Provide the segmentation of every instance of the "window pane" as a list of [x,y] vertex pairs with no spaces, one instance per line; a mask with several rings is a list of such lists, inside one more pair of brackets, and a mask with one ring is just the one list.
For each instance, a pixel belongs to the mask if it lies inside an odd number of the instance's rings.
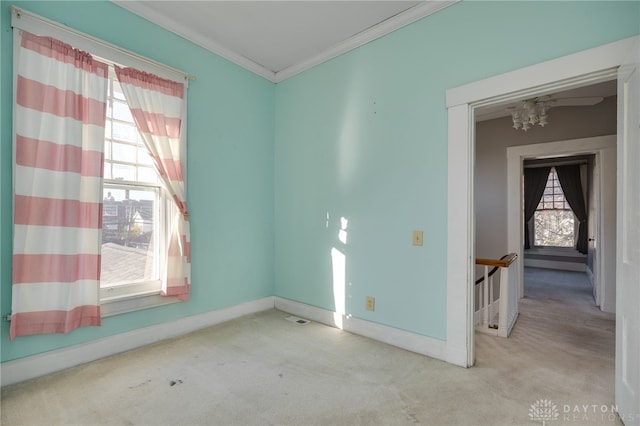
[[119,102],[113,101],[113,118],[119,120],[125,121],[133,123],[133,118],[129,109],[126,103]]
[[561,194],[559,195],[555,195],[554,198],[554,208],[559,209],[564,209],[564,207],[565,197]]
[[155,183],[158,182],[158,176],[156,171],[154,168],[144,167],[139,167],[138,170],[138,181],[143,182]]
[[153,165],[153,162],[149,153],[145,146],[141,146],[143,147],[138,147],[138,164],[147,165]]
[[121,161],[126,162],[135,163],[136,147],[131,145],[116,143],[112,143],[112,159],[116,161]]
[[133,119],[120,84],[110,74],[110,86],[105,138],[105,154],[103,196],[103,241],[101,266],[102,270],[101,287],[106,289],[118,286],[123,290],[130,284],[150,285],[154,290],[160,281],[159,270],[162,259],[159,255],[159,246],[163,242],[158,233],[161,215],[164,211],[159,205],[161,198],[159,186],[153,187],[139,186],[136,182],[158,185],[159,180]]
[[105,160],[107,160],[111,159],[111,142],[107,141],[105,141],[104,148],[104,154]]
[[105,185],[103,191],[105,200],[109,199],[113,201],[120,201],[125,199],[127,190],[123,189],[120,189],[109,185]]
[[103,212],[103,236],[101,271],[101,288],[124,283],[139,281],[156,280],[158,276],[154,254],[154,231],[155,212],[157,205],[155,190],[147,190],[138,188],[130,190],[105,185],[105,196]]
[[122,100],[126,100],[123,91],[119,82],[114,80],[109,80],[113,85],[113,97],[116,99]]
[[117,164],[113,164],[113,172],[112,170],[113,175],[112,179],[117,179],[131,181],[135,181],[135,172],[136,166]]
[[113,139],[117,139],[123,141],[135,143],[137,139],[138,131],[135,125],[115,122],[113,124]]
[[539,246],[574,247],[574,214],[569,210],[543,210],[541,211],[536,211],[534,215],[534,228],[535,238],[534,245]]
[[129,191],[129,198],[131,199],[142,200],[147,201],[156,199],[155,198],[155,190],[151,190],[139,189],[133,190],[133,189]]

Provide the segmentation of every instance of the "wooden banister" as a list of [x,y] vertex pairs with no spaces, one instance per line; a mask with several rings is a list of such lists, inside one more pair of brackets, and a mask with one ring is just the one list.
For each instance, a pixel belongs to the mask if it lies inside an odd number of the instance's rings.
[[[475,281],[474,296],[475,300],[474,315],[475,330],[500,337],[508,337],[518,315],[518,275],[515,269],[517,253],[509,253],[497,259],[476,258],[475,264],[483,267],[483,276]],[[499,270],[499,286],[495,286],[493,275]],[[494,292],[498,291],[498,297]]]
[[517,253],[510,253],[501,259],[494,259],[476,258],[475,265],[482,265],[498,267],[505,268],[509,266],[517,257]]

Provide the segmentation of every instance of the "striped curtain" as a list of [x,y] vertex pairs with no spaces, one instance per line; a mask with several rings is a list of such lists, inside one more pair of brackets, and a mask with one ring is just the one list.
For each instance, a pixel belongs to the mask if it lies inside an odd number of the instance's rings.
[[173,199],[174,212],[166,255],[166,270],[162,271],[163,295],[176,297],[181,300],[188,300],[190,291],[190,243],[189,218],[186,199],[186,186],[183,172],[186,159],[186,134],[184,125],[186,112],[185,93],[185,84],[178,82],[164,79],[155,75],[129,68],[114,68],[139,131],[152,158],[165,188]]
[[15,29],[14,40],[15,108],[14,113],[14,223],[12,307],[10,338],[32,334],[67,333],[79,327],[101,325],[99,299],[102,199],[103,151],[108,71],[107,65],[95,60],[88,54],[49,37],[41,37]]

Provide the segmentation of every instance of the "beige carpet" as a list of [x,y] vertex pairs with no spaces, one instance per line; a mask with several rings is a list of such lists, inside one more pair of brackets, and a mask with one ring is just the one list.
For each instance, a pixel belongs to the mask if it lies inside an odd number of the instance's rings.
[[[520,318],[509,340],[477,334],[477,366],[467,370],[315,323],[301,325],[284,320],[288,314],[275,310],[245,317],[185,336],[2,389],[1,425],[268,425],[272,424],[293,425],[395,425],[416,424],[439,425],[542,425],[542,420],[529,418],[531,406],[539,400],[549,400],[558,416],[547,425],[621,424],[600,411],[601,407],[613,404],[614,317],[602,313],[590,303],[583,276],[538,270],[528,272],[527,297],[522,301]],[[598,405],[597,411],[574,412],[575,405]]]

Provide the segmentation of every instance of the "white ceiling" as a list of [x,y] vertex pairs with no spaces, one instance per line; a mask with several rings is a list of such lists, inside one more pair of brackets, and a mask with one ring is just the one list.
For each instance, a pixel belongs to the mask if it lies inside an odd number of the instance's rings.
[[[612,80],[595,84],[584,86],[569,90],[553,93],[545,96],[545,99],[551,100],[551,107],[572,106],[591,106],[599,103],[607,97],[617,95],[617,80]],[[484,121],[503,117],[510,116],[509,107],[520,105],[524,99],[516,101],[511,101],[480,108],[476,111],[476,121]]]
[[399,0],[383,1],[348,0],[330,1],[231,1],[111,0],[116,4],[274,82],[278,82],[444,8],[460,0],[403,1]]

